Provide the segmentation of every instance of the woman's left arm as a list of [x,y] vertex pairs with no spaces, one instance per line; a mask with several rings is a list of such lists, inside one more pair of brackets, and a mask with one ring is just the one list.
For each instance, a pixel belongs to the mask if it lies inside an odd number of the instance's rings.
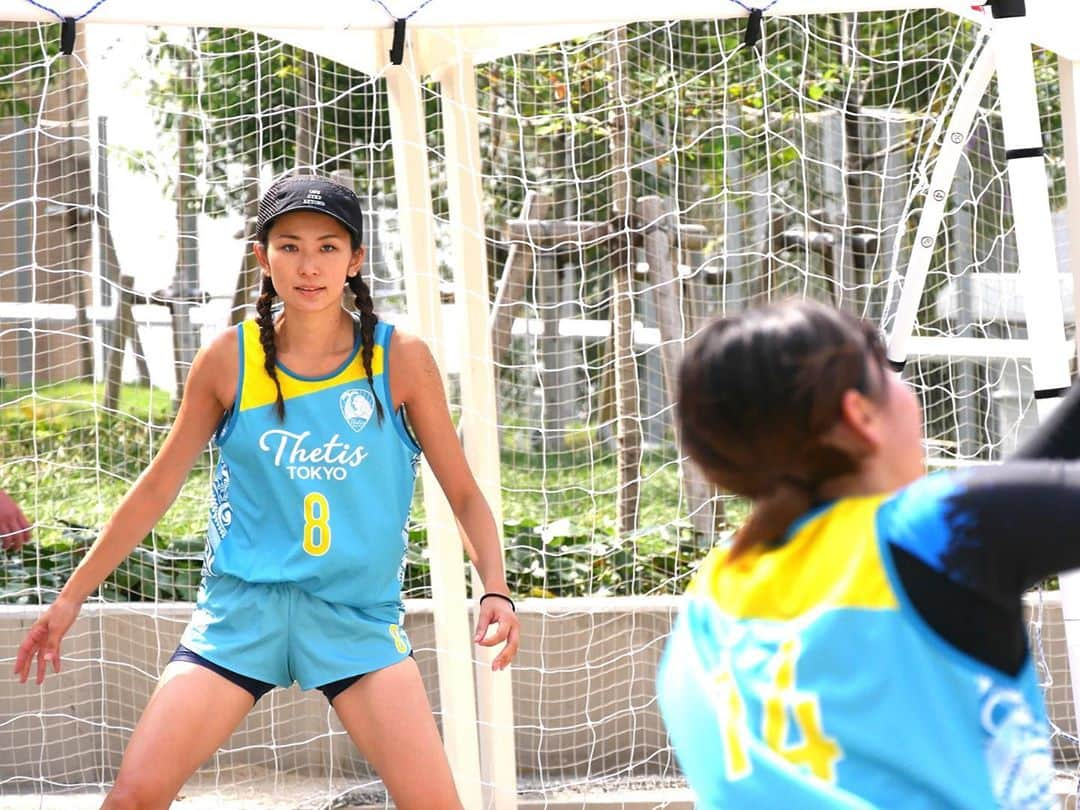
[[[466,549],[482,580],[485,594],[500,594],[481,601],[478,607],[475,641],[484,646],[493,646],[505,641],[505,646],[492,663],[493,670],[503,669],[511,662],[519,646],[519,625],[505,578],[502,546],[492,513],[471,471],[451,419],[440,372],[429,348],[421,339],[396,332],[393,339],[391,368],[399,370],[392,383],[408,415],[409,423],[435,476],[444,492],[464,535]],[[490,624],[497,624],[497,630],[486,638]]]

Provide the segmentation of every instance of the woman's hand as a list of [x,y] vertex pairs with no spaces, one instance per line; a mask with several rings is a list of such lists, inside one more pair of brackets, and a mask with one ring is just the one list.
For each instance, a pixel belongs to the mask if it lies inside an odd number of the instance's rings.
[[74,603],[62,597],[47,608],[32,626],[17,652],[14,671],[21,683],[26,683],[36,655],[37,667],[36,683],[40,685],[45,679],[47,664],[51,663],[54,673],[60,672],[60,641],[73,624],[81,609],[81,603]]
[[[482,646],[489,647],[505,642],[504,648],[492,662],[492,671],[498,671],[506,668],[515,656],[519,646],[520,624],[512,603],[508,599],[493,593],[487,598],[482,599],[479,605],[475,642]],[[492,625],[497,625],[497,629],[489,633]]]

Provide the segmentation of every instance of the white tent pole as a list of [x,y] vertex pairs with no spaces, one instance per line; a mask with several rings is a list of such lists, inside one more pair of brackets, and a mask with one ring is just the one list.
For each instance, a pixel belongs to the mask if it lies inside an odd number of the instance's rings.
[[[1069,235],[1069,265],[1073,280],[1074,310],[1076,319],[1080,322],[1080,62],[1061,58],[1058,63],[1060,86],[1060,97],[1066,178],[1067,220],[1066,230]],[[1080,330],[1076,330],[1078,356],[1080,356]]]
[[[502,0],[435,0],[410,19],[410,26],[452,30],[460,28],[525,27],[552,25],[595,25],[598,30],[638,21],[658,20],[740,18],[748,15],[741,5],[710,0],[668,0],[659,6],[654,0],[619,0],[615,2],[583,2],[579,0],[546,0],[542,3],[519,3]],[[374,2],[344,3],[339,0],[306,0],[302,7],[285,3],[263,3],[254,10],[250,4],[217,0],[186,0],[182,3],[148,3],[144,0],[108,0],[87,17],[86,22],[101,23],[309,29],[331,31],[391,29],[394,19]],[[783,0],[769,10],[768,16],[869,12],[943,8],[973,20],[979,17],[966,0]],[[56,22],[58,17],[24,0],[0,0],[0,20]],[[49,6],[62,16],[78,16],[87,12],[88,0],[51,0]],[[386,0],[391,11],[404,16],[416,9],[418,0]]]
[[[1059,59],[1062,125],[1066,173],[1068,233],[1069,237],[1069,264],[1074,284],[1074,316],[1080,321],[1080,97],[1080,62],[1063,59]],[[1074,706],[1080,711],[1080,571],[1063,572],[1059,578]],[[1080,330],[1077,330],[1077,340],[1080,347]]]
[[[502,521],[499,443],[489,312],[488,281],[476,83],[473,62],[464,52],[458,62],[440,73],[446,154],[446,164],[455,285],[455,301],[462,327],[463,349],[460,374],[461,406],[460,427],[468,460],[492,511],[501,533]],[[489,665],[498,650],[480,647],[476,673],[478,699],[481,772],[487,792],[484,807],[511,810],[517,806],[516,764],[511,680],[509,672],[493,673]],[[482,583],[473,569],[474,597],[482,593]]]
[[1042,418],[1058,403],[1070,383],[1069,367],[1055,350],[1065,334],[1054,234],[1051,215],[1030,38],[1022,0],[998,0],[992,9],[995,17],[991,41],[995,63],[1010,194],[1014,219],[1021,288],[1023,293],[1028,339],[1033,351],[1031,358],[1038,412]]
[[[908,343],[914,328],[937,238],[959,161],[970,133],[975,114],[993,75],[993,56],[990,48],[984,47],[972,68],[964,78],[964,84],[948,124],[926,194],[907,268],[902,280],[902,288],[888,337],[887,358],[896,369],[902,369],[908,357]],[[902,227],[896,240],[904,239]]]
[[[466,808],[481,807],[481,788],[476,730],[475,688],[471,664],[473,647],[467,611],[461,547],[454,517],[431,468],[425,463],[422,468],[424,501],[428,527],[428,540],[444,743],[461,800]],[[438,269],[434,253],[433,210],[421,85],[407,50],[404,66],[386,66],[385,73],[387,87],[407,301],[413,327],[429,346],[440,368],[444,370]]]
[[[995,0],[993,11],[995,19],[992,37],[1015,228],[1020,276],[1031,355],[1037,411],[1043,419],[1059,402],[1070,384],[1069,364],[1053,351],[1053,344],[1060,344],[1065,334],[1054,235],[1047,184],[1036,89],[1024,0]],[[1075,708],[1080,712],[1080,576],[1075,572],[1061,576],[1059,581]]]

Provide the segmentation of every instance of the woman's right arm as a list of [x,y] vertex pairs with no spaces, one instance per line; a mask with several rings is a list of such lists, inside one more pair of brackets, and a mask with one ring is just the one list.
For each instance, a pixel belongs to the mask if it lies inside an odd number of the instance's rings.
[[206,447],[234,395],[238,358],[236,330],[230,329],[197,354],[187,379],[182,401],[172,428],[161,448],[149,466],[139,477],[61,591],[56,601],[45,610],[29,631],[16,656],[15,673],[25,683],[35,656],[38,660],[37,683],[43,682],[47,661],[59,672],[59,642],[76,618],[83,602],[148,534],[174,501],[191,469]]
[[1080,459],[1080,380],[1072,387],[1061,402],[1039,426],[1035,432],[1009,459],[1024,460],[1061,459],[1068,460]]

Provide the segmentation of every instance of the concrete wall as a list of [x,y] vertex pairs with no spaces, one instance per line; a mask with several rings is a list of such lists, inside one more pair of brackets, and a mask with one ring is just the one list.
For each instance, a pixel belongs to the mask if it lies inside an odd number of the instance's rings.
[[[526,781],[560,781],[608,775],[674,774],[674,764],[655,704],[653,678],[677,602],[669,598],[638,599],[526,601],[520,608],[523,628],[522,648],[513,671],[519,771]],[[131,605],[88,605],[64,641],[62,673],[48,676],[43,687],[0,678],[0,783],[87,785],[109,783],[115,775],[125,743],[189,617],[191,604]],[[266,695],[218,755],[201,770],[202,778],[228,780],[255,769],[302,775],[333,774],[362,781],[373,776],[354,750],[319,692],[302,693],[295,687]],[[408,603],[407,629],[437,717],[440,711],[431,603],[423,600]],[[37,607],[0,606],[0,665],[10,668],[16,648],[39,611]]]
[[[549,785],[637,776],[668,780],[678,776],[655,701],[654,679],[665,636],[679,602],[669,596],[622,599],[527,600],[520,606],[523,634],[521,651],[513,671],[519,772],[524,782]],[[87,607],[65,641],[62,673],[48,677],[43,687],[0,678],[0,783],[8,790],[107,784],[115,775],[125,742],[184,627],[192,607],[186,603],[155,606],[109,605]],[[271,773],[320,777],[328,775],[361,784],[375,778],[342,732],[320,693],[301,693],[296,688],[274,691],[264,697],[223,749],[201,771],[195,782],[235,782]],[[1060,607],[1055,594],[1047,594],[1042,605],[1029,606],[1030,615],[1042,611],[1038,626],[1052,721],[1069,735],[1076,736]],[[430,602],[409,602],[407,628],[437,716],[440,709]],[[15,649],[39,608],[0,606],[0,666],[10,669]],[[1059,734],[1054,737],[1059,759],[1076,764],[1077,748]]]

